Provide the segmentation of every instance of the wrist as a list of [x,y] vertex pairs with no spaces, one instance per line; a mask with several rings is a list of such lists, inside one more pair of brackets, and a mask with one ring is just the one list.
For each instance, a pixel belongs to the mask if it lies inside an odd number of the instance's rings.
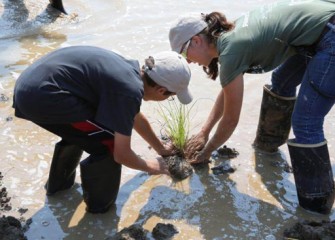
[[207,152],[210,152],[210,154],[217,149],[220,145],[221,144],[217,144],[213,138],[211,140],[207,142],[206,147]]
[[157,142],[155,145],[151,145],[151,147],[155,150],[157,154],[161,155],[164,151],[165,149],[163,143],[161,141]]
[[209,133],[210,133],[210,129],[208,129],[204,127],[204,129],[203,127],[200,131],[200,134],[206,139],[208,139]]

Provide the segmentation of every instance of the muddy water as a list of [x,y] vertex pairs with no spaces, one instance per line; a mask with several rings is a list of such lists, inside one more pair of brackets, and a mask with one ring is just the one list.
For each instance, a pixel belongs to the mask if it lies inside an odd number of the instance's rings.
[[[45,9],[48,1],[44,0],[33,1],[3,0],[0,4],[0,92],[3,96],[0,103],[0,144],[1,154],[0,167],[4,178],[3,182],[12,198],[13,210],[7,214],[22,217],[17,211],[20,207],[30,209],[22,216],[34,219],[27,234],[28,239],[103,239],[134,223],[139,223],[150,232],[158,222],[175,224],[179,232],[174,239],[281,239],[283,230],[300,218],[316,220],[334,220],[335,214],[325,217],[307,213],[298,207],[293,175],[285,170],[285,163],[290,163],[286,146],[281,146],[281,153],[273,156],[267,156],[255,153],[251,146],[256,130],[263,85],[268,82],[269,75],[246,75],[244,104],[239,125],[234,134],[226,145],[239,151],[237,158],[227,160],[214,158],[208,168],[197,170],[192,177],[176,184],[167,176],[150,176],[139,171],[123,168],[122,184],[116,203],[116,208],[103,215],[87,214],[81,196],[79,172],[76,179],[77,184],[71,189],[54,197],[46,197],[43,187],[46,182],[54,145],[60,139],[29,122],[14,117],[11,107],[13,86],[20,73],[31,63],[45,54],[57,48],[75,45],[93,45],[115,50],[126,56],[141,60],[154,52],[170,49],[167,37],[169,26],[178,16],[192,12],[196,13],[217,10],[224,11],[229,19],[233,19],[259,4],[274,2],[270,0],[228,1],[148,1],[130,0],[108,1],[99,0],[93,1],[83,0],[65,1],[65,8],[72,15],[64,17],[55,15]],[[219,83],[208,80],[198,65],[192,65],[192,79],[191,88],[196,100],[191,110],[191,133],[196,133],[209,112],[219,88]],[[325,128],[331,155],[335,157],[334,110],[327,116]],[[144,103],[143,108],[158,135],[162,127],[155,103]],[[134,132],[133,147],[137,153],[147,158],[157,156]],[[229,163],[237,170],[232,174],[214,175],[209,168],[222,163]]]

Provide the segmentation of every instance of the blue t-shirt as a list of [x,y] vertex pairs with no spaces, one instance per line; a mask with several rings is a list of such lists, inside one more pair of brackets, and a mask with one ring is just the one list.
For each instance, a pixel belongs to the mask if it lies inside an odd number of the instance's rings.
[[16,116],[30,120],[37,123],[52,124],[56,124],[71,123],[86,120],[92,120],[113,132],[115,131],[130,137],[133,126],[135,116],[139,111],[144,92],[143,87],[143,83],[140,74],[140,67],[138,61],[132,60],[128,60],[121,56],[111,51],[97,47],[87,46],[74,46],[57,50],[46,55],[38,60],[26,69],[20,76],[15,84],[13,105]]

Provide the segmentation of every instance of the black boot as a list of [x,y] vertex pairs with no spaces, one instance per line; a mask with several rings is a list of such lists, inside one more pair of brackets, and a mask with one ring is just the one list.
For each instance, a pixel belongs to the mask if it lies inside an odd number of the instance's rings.
[[78,165],[83,152],[83,150],[77,146],[70,144],[63,140],[59,141],[61,142],[56,143],[54,152],[49,173],[49,177],[47,182],[45,186],[48,196],[52,195],[59,191],[68,189],[72,187],[74,183],[76,174],[76,168]]
[[83,197],[85,202],[87,206],[85,211],[92,213],[102,213],[106,212],[115,201],[119,190],[121,174],[121,165],[115,162],[113,158],[109,155],[91,155],[80,163],[82,185],[83,193]]
[[288,145],[294,176],[300,206],[308,210],[324,214],[330,213],[334,200],[335,193],[334,192],[334,183],[332,170],[326,141],[318,144],[299,144],[295,143],[291,140],[289,140]]
[[264,88],[259,120],[257,132],[253,145],[257,149],[269,153],[273,153],[278,151],[278,147],[285,143],[288,138],[291,126],[291,117],[293,110],[295,102],[296,97],[282,97],[277,95],[270,91],[270,85],[265,85]]
[[63,5],[62,0],[49,0],[50,3],[52,7],[64,13],[64,14],[68,14],[67,13],[64,8]]

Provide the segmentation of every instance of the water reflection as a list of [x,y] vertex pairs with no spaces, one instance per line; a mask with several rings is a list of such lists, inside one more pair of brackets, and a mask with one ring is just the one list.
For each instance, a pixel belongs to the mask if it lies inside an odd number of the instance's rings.
[[140,188],[149,178],[147,174],[139,173],[121,186],[118,198],[115,205],[105,214],[95,214],[87,213],[85,210],[86,205],[83,201],[81,188],[79,184],[75,184],[72,188],[66,191],[60,192],[52,196],[46,198],[44,206],[33,215],[33,221],[27,234],[28,239],[34,239],[37,235],[42,239],[67,239],[71,240],[82,239],[104,239],[108,236],[112,236],[118,231],[120,218],[121,213],[125,204],[136,189]]
[[[279,232],[282,226],[281,223],[290,215],[281,208],[275,205],[253,197],[239,191],[234,181],[226,174],[216,176],[211,173],[208,165],[201,168],[197,168],[196,173],[187,181],[185,181],[180,185],[173,186],[165,184],[159,180],[149,183],[154,185],[148,193],[144,190],[150,187],[145,185],[133,193],[132,197],[127,204],[131,211],[139,214],[131,215],[127,215],[127,211],[122,212],[123,219],[121,224],[125,227],[125,223],[139,223],[145,226],[152,218],[167,222],[175,223],[179,228],[182,224],[183,230],[178,235],[178,239],[188,238],[190,234],[194,234],[194,239],[216,239],[242,237],[246,237],[249,239],[260,239],[265,236],[274,236]],[[189,225],[193,226],[188,231],[185,231],[184,225]],[[238,174],[238,169],[237,172],[232,174]],[[146,202],[145,206],[142,202]],[[198,234],[194,233],[198,230]]]
[[[285,155],[280,151],[276,153],[272,154],[268,154],[256,151],[254,152],[255,164],[255,170],[259,175],[261,181],[265,187],[265,189],[274,199],[279,205],[289,213],[294,214],[297,206],[296,203],[297,202],[294,182],[290,181],[293,177],[292,170],[285,158]],[[262,194],[266,198],[266,194]]]
[[32,34],[40,31],[43,26],[54,23],[59,17],[64,15],[61,12],[56,10],[49,5],[45,5],[45,2],[39,2],[33,3],[22,0],[3,0],[3,13],[0,20],[0,26],[2,30],[0,34],[0,39],[12,38],[12,37]]

